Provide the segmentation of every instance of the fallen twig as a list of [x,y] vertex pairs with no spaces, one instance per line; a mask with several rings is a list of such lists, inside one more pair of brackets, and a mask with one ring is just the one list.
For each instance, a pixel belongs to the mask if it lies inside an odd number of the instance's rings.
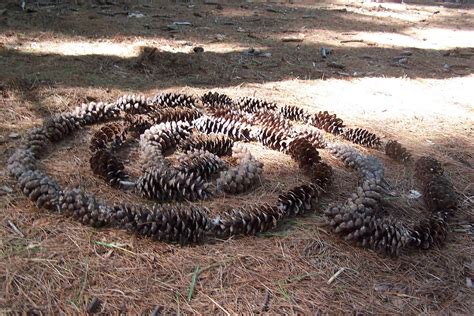
[[25,236],[16,226],[11,220],[7,220],[8,225],[11,227],[14,232],[20,236],[20,237],[25,238]]
[[340,43],[348,43],[357,42],[361,43],[365,41],[361,39],[353,39],[351,40],[341,40]]
[[340,269],[327,281],[327,284],[329,285],[343,272],[346,268],[344,267]]

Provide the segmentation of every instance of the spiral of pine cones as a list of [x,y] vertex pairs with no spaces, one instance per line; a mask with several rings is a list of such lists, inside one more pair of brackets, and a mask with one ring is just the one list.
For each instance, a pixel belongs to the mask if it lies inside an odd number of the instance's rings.
[[[7,169],[18,180],[19,188],[37,206],[69,216],[85,224],[97,227],[106,226],[124,228],[139,235],[182,244],[199,242],[207,235],[226,237],[240,234],[252,235],[269,230],[286,218],[316,210],[321,195],[328,190],[333,176],[332,168],[322,161],[317,148],[325,148],[345,165],[358,173],[359,179],[356,189],[344,203],[333,205],[323,211],[326,223],[337,233],[361,246],[385,253],[396,254],[408,247],[427,249],[444,241],[448,231],[447,221],[458,206],[455,189],[437,159],[422,156],[415,164],[415,175],[422,188],[424,200],[430,215],[411,226],[383,214],[384,197],[387,193],[383,164],[376,157],[364,155],[348,144],[326,143],[322,130],[370,148],[380,148],[380,138],[362,128],[346,128],[340,118],[325,111],[311,115],[296,106],[279,107],[274,103],[252,98],[240,98],[235,102],[226,95],[211,91],[200,98],[203,106],[199,106],[196,98],[182,94],[164,93],[148,99],[144,96],[126,95],[111,103],[93,102],[76,107],[73,111],[55,115],[45,121],[41,127],[31,130],[8,160]],[[114,186],[131,188],[144,197],[158,201],[192,201],[211,198],[215,192],[210,184],[213,175],[220,172],[216,183],[218,193],[243,193],[259,184],[263,175],[263,164],[253,157],[246,147],[233,144],[237,140],[248,142],[256,139],[266,147],[289,154],[303,170],[309,181],[280,194],[274,204],[260,204],[225,210],[212,220],[208,218],[208,210],[188,204],[156,204],[152,207],[121,204],[110,206],[79,188],[62,189],[56,182],[38,168],[38,161],[50,145],[72,135],[81,128],[98,123],[110,123],[103,126],[92,136],[90,165],[93,172]],[[131,135],[139,139],[141,168],[143,172],[136,182],[130,181],[124,165],[113,150]],[[402,162],[412,161],[411,154],[396,141],[388,141],[384,148],[387,156]],[[226,163],[219,157],[232,155],[238,164],[227,169]],[[172,163],[169,157],[175,150],[177,161]]]

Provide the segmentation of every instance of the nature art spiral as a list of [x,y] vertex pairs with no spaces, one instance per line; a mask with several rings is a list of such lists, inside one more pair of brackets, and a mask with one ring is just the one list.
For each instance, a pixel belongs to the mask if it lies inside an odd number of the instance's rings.
[[[362,128],[347,128],[341,119],[326,112],[311,114],[295,106],[278,106],[274,103],[246,97],[234,100],[223,94],[209,92],[199,98],[173,93],[159,94],[152,98],[124,96],[112,103],[96,103],[84,104],[73,111],[52,116],[26,134],[21,145],[8,160],[8,169],[17,180],[21,190],[38,207],[72,217],[82,223],[96,227],[117,227],[160,240],[184,244],[201,242],[210,236],[227,237],[237,235],[252,235],[272,229],[286,218],[312,211],[322,211],[326,223],[337,233],[361,246],[394,255],[406,248],[427,249],[445,240],[447,232],[447,221],[457,207],[456,193],[438,161],[430,157],[421,157],[414,164],[411,154],[395,140],[383,144],[378,136]],[[71,136],[85,126],[106,123],[92,137],[90,143],[90,165],[94,174],[106,180],[108,184],[122,190],[130,190],[143,197],[157,202],[154,206],[119,204],[109,205],[93,195],[78,188],[62,189],[54,179],[37,168],[37,163],[52,144]],[[191,201],[214,198],[223,193],[238,194],[250,190],[259,184],[263,173],[263,163],[257,160],[245,146],[246,142],[258,142],[267,148],[285,153],[291,156],[308,177],[308,183],[293,188],[279,196],[275,205],[261,204],[223,210],[214,218],[210,218],[208,209],[193,205]],[[324,133],[331,133],[335,136],[369,148],[384,149],[388,156],[415,169],[415,175],[423,190],[423,197],[430,215],[411,226],[382,213],[388,192],[382,163],[376,157],[363,155],[347,142],[332,143],[325,140]],[[318,202],[322,194],[330,190],[333,179],[332,168],[322,160],[318,152],[322,149],[326,150],[359,175],[359,182],[356,190],[344,204],[332,205],[325,209],[318,209]],[[139,137],[141,175],[136,179],[132,179],[116,151],[127,139]],[[177,153],[179,157],[177,164],[169,159],[170,153]],[[233,164],[226,163],[225,156],[232,156]]]

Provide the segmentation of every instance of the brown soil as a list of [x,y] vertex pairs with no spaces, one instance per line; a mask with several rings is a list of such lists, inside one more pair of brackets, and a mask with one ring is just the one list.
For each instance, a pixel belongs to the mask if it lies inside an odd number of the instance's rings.
[[[473,143],[474,32],[472,7],[453,5],[366,4],[258,2],[218,1],[220,5],[173,1],[106,1],[119,4],[96,4],[92,1],[62,1],[57,5],[28,5],[32,12],[22,12],[13,2],[0,5],[0,158],[2,162],[0,173],[0,312],[84,313],[89,302],[97,296],[105,312],[149,313],[156,309],[164,313],[205,314],[236,314],[263,313],[266,305],[270,314],[360,313],[367,314],[473,314],[474,295],[467,283],[474,276],[473,245],[474,148]],[[21,134],[52,113],[68,110],[83,102],[98,100],[110,101],[125,93],[152,95],[162,90],[198,95],[212,89],[234,97],[254,96],[283,104],[297,105],[313,112],[324,110],[336,113],[350,126],[366,127],[386,139],[396,139],[410,149],[415,156],[430,155],[441,160],[459,195],[460,208],[450,226],[451,233],[445,245],[429,251],[406,253],[397,258],[386,257],[343,241],[323,226],[320,212],[285,222],[280,228],[261,236],[214,240],[202,245],[185,247],[139,238],[122,231],[85,227],[67,218],[37,210],[17,188],[5,169],[5,162],[19,143],[12,133]],[[109,188],[89,170],[87,144],[92,130],[87,129],[53,148],[41,165],[65,186],[79,185],[109,201],[143,202],[141,198]],[[266,164],[262,185],[249,195],[228,196],[201,203],[214,209],[273,200],[283,191],[306,180],[289,157],[249,145],[253,153]],[[345,200],[356,185],[356,176],[322,150],[322,157],[335,168],[335,182],[319,208]],[[415,188],[410,170],[388,159],[382,152],[357,148],[380,158],[386,166],[387,180],[402,197]],[[399,197],[393,201],[392,215],[410,221],[426,215],[421,202]],[[248,48],[254,48],[270,57],[247,56]],[[326,60],[320,56],[321,46],[334,50]],[[189,21],[193,25],[166,27],[177,21]],[[143,13],[144,17],[128,17],[124,12]],[[196,280],[192,298],[188,298],[194,275]],[[344,269],[330,285],[327,281],[340,270]],[[192,52],[197,45],[205,48],[203,53]],[[10,221],[21,231],[22,236],[12,229]]]

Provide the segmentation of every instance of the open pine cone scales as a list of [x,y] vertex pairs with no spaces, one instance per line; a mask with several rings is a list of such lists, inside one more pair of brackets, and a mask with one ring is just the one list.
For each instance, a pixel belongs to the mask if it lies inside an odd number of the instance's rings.
[[212,195],[208,188],[208,184],[196,173],[184,173],[172,168],[166,166],[162,166],[147,170],[137,181],[137,188],[141,195],[150,199],[162,201],[178,200],[176,201],[187,200],[192,201],[200,199],[207,199]]
[[308,120],[309,116],[308,112],[296,106],[285,105],[279,109],[279,113],[286,119],[298,121],[305,122]]
[[223,191],[223,192],[236,194],[246,192],[252,188],[260,181],[263,171],[263,163],[262,163],[255,159],[245,147],[236,146],[233,150],[234,151],[234,155],[238,160],[238,165],[227,170],[221,172],[217,182],[217,189],[219,192]]
[[202,101],[205,107],[222,108],[229,108],[233,105],[233,101],[229,96],[215,92],[208,92],[201,97],[201,101]]
[[365,129],[359,128],[345,128],[342,137],[356,144],[359,144],[371,148],[377,148],[381,146],[381,142],[379,137]]
[[19,178],[19,186],[21,190],[31,201],[35,203],[38,208],[44,208],[50,210],[57,210],[59,205],[59,200],[61,195],[61,191],[59,185],[45,174],[38,170],[34,171],[30,170],[21,174]]
[[412,160],[412,156],[410,152],[398,142],[393,140],[389,140],[385,146],[385,151],[386,155],[395,160],[404,163],[409,162]]
[[285,152],[288,147],[288,132],[284,129],[277,127],[264,127],[258,131],[256,136],[258,141],[262,142],[262,145],[266,146],[271,149],[280,151]]
[[116,224],[139,235],[151,237],[159,240],[180,243],[181,245],[198,242],[203,238],[204,234],[209,228],[211,224],[207,216],[207,210],[187,204],[181,205],[156,204],[151,209],[131,205],[121,204],[114,207],[115,218]]
[[204,150],[214,154],[220,157],[230,155],[232,152],[232,148],[234,144],[234,140],[228,136],[222,135],[194,134],[189,138],[180,143],[180,148],[184,151],[193,150],[191,149],[200,150]]
[[162,107],[183,107],[194,108],[196,105],[196,100],[191,96],[183,94],[167,93],[162,93],[164,94],[159,94],[152,98],[150,102],[153,105],[157,108]]
[[320,112],[311,116],[309,120],[311,125],[324,130],[329,133],[336,135],[338,135],[343,132],[344,125],[342,119],[338,118],[335,114],[330,115],[327,111],[321,112]]
[[97,201],[94,196],[90,195],[79,189],[75,188],[75,189],[66,190],[60,200],[60,206],[61,212],[77,220],[86,225],[96,227],[100,227],[112,224],[114,218],[112,209]]
[[121,186],[121,181],[128,181],[128,175],[124,170],[125,168],[122,162],[114,155],[107,149],[102,149],[94,152],[90,159],[90,166],[94,174],[95,174],[103,178],[112,186]]
[[242,97],[244,98],[239,98],[236,103],[237,108],[240,110],[251,113],[255,113],[261,111],[273,111],[277,109],[277,105],[274,103],[263,100],[253,98],[249,97]]
[[448,226],[446,222],[442,217],[435,214],[435,215],[430,218],[426,220],[421,220],[412,230],[412,235],[415,241],[413,242],[414,246],[423,249],[428,249],[433,247],[433,246],[442,244],[446,240],[448,231]]
[[114,144],[120,144],[124,140],[126,136],[126,132],[124,127],[120,124],[116,123],[112,123],[106,125],[102,127],[95,133],[91,139],[90,146],[90,150],[93,152],[102,149],[106,149],[109,144],[113,145]]
[[218,236],[225,237],[235,235],[254,235],[258,233],[263,232],[275,227],[281,217],[281,212],[277,207],[266,204],[258,205],[245,208],[238,208],[225,211],[215,219],[212,221],[214,233]]
[[176,169],[184,173],[195,173],[200,176],[204,178],[208,178],[215,173],[221,170],[225,167],[225,162],[217,156],[209,152],[201,150],[193,150],[183,153],[179,158],[179,164]]
[[307,140],[303,138],[298,138],[292,141],[291,141],[288,147],[288,152],[291,157],[298,163],[300,168],[308,168],[321,161],[321,158],[316,148]]
[[117,99],[116,104],[117,108],[126,113],[131,114],[141,114],[149,112],[153,108],[144,95],[123,95]]
[[203,116],[201,112],[195,108],[181,107],[171,107],[167,108],[160,108],[148,114],[151,121],[155,124],[157,124],[165,122],[176,121],[191,122],[201,116]]
[[277,206],[281,211],[283,216],[287,216],[285,217],[301,214],[313,209],[316,202],[321,193],[316,186],[312,185],[303,185],[294,188],[290,190],[286,193],[279,196]]

